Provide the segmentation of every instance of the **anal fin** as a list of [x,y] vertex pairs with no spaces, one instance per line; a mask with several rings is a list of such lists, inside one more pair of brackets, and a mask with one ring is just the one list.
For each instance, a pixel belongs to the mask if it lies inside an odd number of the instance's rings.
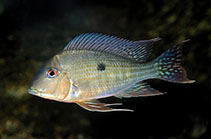
[[97,100],[91,100],[87,101],[77,102],[77,104],[87,110],[91,111],[104,112],[119,111],[128,111],[133,112],[133,110],[127,109],[119,109],[108,107],[111,106],[118,105],[122,105],[122,103],[118,103],[108,104],[100,102]]
[[157,90],[156,90],[151,87],[146,83],[140,82],[136,84],[132,87],[128,89],[123,92],[119,93],[120,94],[115,95],[115,97],[122,98],[138,97],[147,96],[152,96],[166,94],[161,92]]

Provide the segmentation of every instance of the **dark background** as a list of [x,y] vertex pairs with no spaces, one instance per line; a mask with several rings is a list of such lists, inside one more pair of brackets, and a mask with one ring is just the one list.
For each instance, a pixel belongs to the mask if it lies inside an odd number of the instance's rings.
[[[45,139],[52,138],[87,139],[133,138],[154,139],[160,138],[164,139],[205,138],[209,138],[210,126],[211,76],[211,2],[208,0],[199,1],[189,0],[161,0],[157,1],[147,0],[125,0],[119,1],[109,0],[105,1],[93,0],[60,0],[0,0],[0,107],[0,138],[41,138]],[[133,40],[149,39],[160,36],[163,40],[155,44],[152,58],[156,57],[176,43],[188,39],[192,39],[183,48],[183,60],[182,64],[186,69],[190,79],[195,79],[197,83],[191,84],[177,84],[156,80],[150,81],[151,86],[163,92],[168,92],[168,94],[161,96],[124,99],[122,100],[111,98],[104,100],[111,102],[124,102],[123,108],[135,109],[135,112],[118,112],[104,113],[90,112],[83,109],[75,104],[68,104],[47,100],[27,94],[28,87],[35,73],[38,69],[40,65],[59,51],[74,37],[85,32],[93,32],[109,34]]]

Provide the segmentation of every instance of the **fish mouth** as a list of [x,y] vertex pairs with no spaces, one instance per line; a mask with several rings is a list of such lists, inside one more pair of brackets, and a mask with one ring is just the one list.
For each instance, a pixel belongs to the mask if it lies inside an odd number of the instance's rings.
[[33,87],[31,87],[28,89],[28,93],[34,95],[48,99],[53,99],[54,97],[54,95],[52,94],[45,93],[41,91],[40,91],[37,89]]
[[31,87],[28,89],[28,93],[34,95],[38,95],[38,93],[40,93],[38,90],[33,87]]

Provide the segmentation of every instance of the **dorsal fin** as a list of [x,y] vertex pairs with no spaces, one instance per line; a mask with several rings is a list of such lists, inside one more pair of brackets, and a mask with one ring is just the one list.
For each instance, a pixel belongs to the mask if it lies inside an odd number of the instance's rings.
[[148,40],[134,41],[127,40],[122,38],[120,38],[113,36],[100,34],[94,33],[84,33],[86,34],[82,34],[76,37],[68,43],[64,50],[88,50],[104,52],[110,53],[112,54],[121,56],[127,58],[133,59],[138,62],[146,62],[151,54],[152,46],[153,43],[158,41],[162,39],[160,38],[156,38]]

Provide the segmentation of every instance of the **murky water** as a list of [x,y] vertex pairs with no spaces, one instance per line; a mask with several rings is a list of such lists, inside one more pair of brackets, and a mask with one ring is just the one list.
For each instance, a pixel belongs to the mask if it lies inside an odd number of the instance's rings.
[[[0,7],[0,76],[0,138],[59,138],[82,139],[102,138],[105,139],[129,137],[138,138],[191,138],[208,137],[209,119],[208,113],[209,109],[211,95],[211,90],[210,86],[211,82],[210,64],[211,60],[211,26],[209,22],[211,17],[210,1],[187,1],[181,2],[174,0],[170,2],[162,1],[157,2],[151,1],[127,1],[115,2],[110,0],[105,2],[101,1],[76,0],[71,1],[65,0],[59,2],[55,0],[37,1],[0,0]],[[124,108],[132,108],[136,111],[133,113],[123,112],[101,113],[89,112],[74,104],[66,104],[43,99],[28,94],[27,91],[29,84],[40,65],[56,53],[63,49],[66,44],[74,37],[85,32],[94,32],[114,35],[133,40],[147,39],[158,37],[164,38],[161,42],[157,43],[154,49],[152,57],[156,57],[162,52],[177,42],[190,38],[192,40],[183,48],[183,66],[187,69],[189,77],[196,80],[196,83],[187,85],[169,83],[162,81],[150,81],[152,86],[169,94],[161,96],[128,99],[121,100],[125,103]],[[111,102],[114,98],[104,100]],[[115,102],[120,100],[115,99]]]

